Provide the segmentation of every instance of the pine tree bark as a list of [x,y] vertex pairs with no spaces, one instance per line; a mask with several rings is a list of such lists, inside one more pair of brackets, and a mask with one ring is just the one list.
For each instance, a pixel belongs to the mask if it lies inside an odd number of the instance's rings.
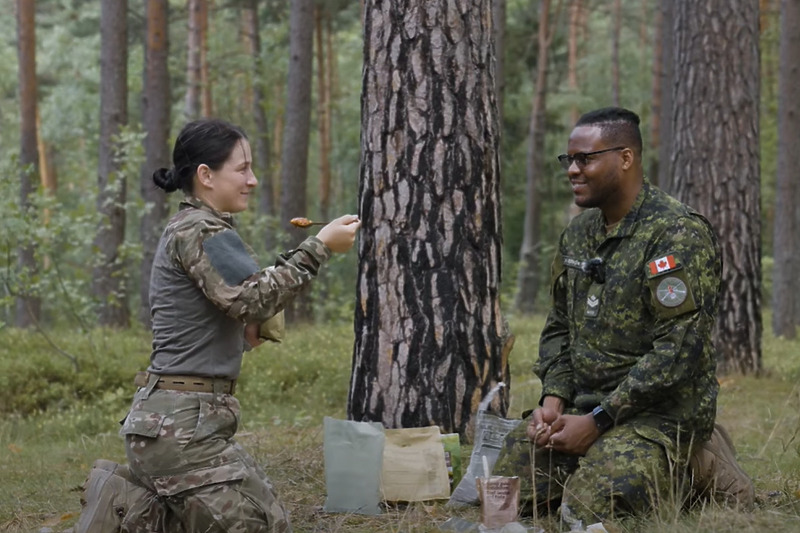
[[505,86],[505,42],[506,24],[507,4],[507,0],[494,0],[492,3],[492,14],[494,43],[496,99],[497,103],[497,120],[500,125],[502,130],[504,105],[503,101]]
[[[568,11],[568,62],[567,69],[568,87],[571,95],[576,96],[579,92],[579,85],[577,72],[578,66],[579,38],[580,30],[581,14],[583,9],[582,0],[570,0]],[[579,120],[580,113],[577,105],[570,105],[570,124],[574,124]]]
[[672,135],[673,119],[674,67],[675,59],[673,28],[675,18],[674,14],[675,8],[673,0],[660,0],[659,5],[661,20],[661,46],[663,51],[661,59],[660,84],[662,88],[660,106],[658,161],[659,163],[657,181],[659,187],[666,191],[674,194],[673,184],[672,161],[671,163],[673,139]]
[[127,108],[127,61],[128,57],[127,40],[127,0],[101,0],[101,42],[100,73],[101,77],[100,102],[100,140],[99,145],[97,209],[100,216],[100,222],[93,244],[96,251],[97,263],[93,270],[92,292],[98,303],[99,325],[126,328],[129,324],[128,298],[124,265],[119,253],[125,237],[125,221],[126,179],[120,166],[118,136],[128,121]]
[[211,4],[213,0],[201,0],[200,5],[199,21],[200,43],[200,83],[201,105],[201,115],[205,117],[209,117],[214,115],[212,92],[212,81],[208,53],[209,12]]
[[783,0],[781,4],[778,97],[778,137],[775,217],[773,250],[774,256],[772,306],[772,327],[775,335],[791,338],[796,338],[796,327],[800,322],[800,253],[800,214],[797,207],[800,203],[800,186],[797,179],[797,170],[800,166],[800,152],[796,145],[800,135],[800,34],[796,31],[800,24],[800,0]]
[[[422,9],[402,0],[372,1],[364,3],[365,36],[362,99],[362,144],[360,209],[363,225],[359,241],[359,265],[355,327],[356,336],[347,413],[350,419],[378,421],[390,428],[438,425],[444,430],[465,434],[480,399],[499,381],[509,383],[508,357],[513,341],[500,310],[502,227],[498,154],[498,135],[489,0],[430,1]],[[496,399],[494,409],[504,415],[509,402],[505,393]]]
[[[307,235],[307,230],[302,230],[290,224],[291,218],[305,215],[307,206],[307,178],[311,107],[311,92],[313,53],[313,0],[292,0],[290,16],[290,57],[287,84],[288,89],[286,102],[285,123],[281,161],[281,224],[289,239],[288,246],[293,247],[301,242]],[[303,293],[285,309],[286,321],[307,321],[311,319],[311,309],[307,293]]]
[[620,61],[619,54],[621,27],[621,0],[614,0],[611,7],[613,24],[612,37],[611,63],[612,93],[612,102],[614,106],[620,106]]
[[[252,143],[253,155],[260,183],[259,206],[259,213],[268,217],[275,217],[277,213],[277,203],[270,148],[270,140],[269,125],[265,108],[265,94],[263,80],[263,62],[261,54],[261,43],[259,23],[259,0],[249,0],[242,6],[243,29],[247,51],[252,59],[252,112],[256,130],[250,135]],[[271,250],[278,244],[272,231],[266,231],[265,236],[265,245],[267,250]]]
[[[58,189],[58,177],[57,170],[53,163],[53,155],[54,153],[53,146],[45,141],[41,133],[42,129],[41,124],[41,117],[37,104],[36,115],[37,144],[40,180],[40,184],[48,194],[55,195]],[[45,224],[49,221],[49,217],[45,217]]]
[[538,32],[538,48],[535,87],[531,109],[531,115],[529,125],[529,141],[526,165],[526,205],[522,240],[520,252],[515,309],[524,314],[532,314],[536,308],[536,298],[540,288],[541,254],[540,236],[542,195],[540,183],[544,173],[545,135],[545,121],[549,48],[552,37],[549,29],[550,7],[550,0],[540,0]]
[[676,0],[674,25],[675,49],[675,65],[672,162],[676,196],[708,217],[719,236],[724,264],[720,304],[715,340],[719,355],[718,369],[722,373],[736,372],[751,373],[761,370],[761,256],[759,141],[759,97],[758,0],[746,0],[709,3],[692,0]]
[[[26,0],[17,0],[16,5],[17,16],[19,100],[20,104],[20,193],[19,200],[20,210],[35,217],[31,200],[37,188],[39,177],[39,157],[37,127],[37,96],[35,18],[35,2]],[[22,328],[32,327],[38,322],[41,312],[41,300],[34,291],[28,289],[29,281],[23,281],[23,286],[18,287],[15,305],[15,326]],[[21,242],[17,251],[17,268],[22,275],[21,280],[35,280],[39,269],[35,255],[35,246],[33,242]]]
[[142,259],[140,273],[140,297],[139,320],[149,327],[151,323],[149,300],[149,290],[151,269],[160,234],[167,216],[167,204],[164,192],[155,186],[152,180],[154,170],[162,167],[167,168],[171,166],[169,144],[171,101],[168,64],[169,46],[168,34],[169,4],[168,0],[146,0],[146,16],[145,54],[142,107],[142,119],[145,135],[144,142],[145,160],[140,172],[140,193],[149,210],[140,220],[140,238],[142,245]]
[[320,5],[315,8],[315,31],[317,46],[317,72],[318,90],[317,107],[318,111],[317,116],[320,149],[319,150],[319,191],[320,195],[319,204],[320,219],[328,220],[330,212],[331,186],[331,177],[330,156],[331,148],[330,125],[330,88],[329,65],[327,60],[330,55],[326,52],[325,21],[328,15],[324,7]]
[[654,154],[650,161],[648,176],[653,184],[659,185],[659,153],[661,141],[660,136],[661,125],[662,85],[663,56],[665,52],[670,53],[672,51],[665,51],[663,45],[663,16],[660,8],[656,8],[654,24],[651,105],[650,140],[650,148]]
[[203,16],[205,0],[188,0],[187,4],[188,16],[187,47],[187,65],[186,88],[184,103],[184,116],[187,121],[193,120],[200,117],[201,111],[202,62],[203,36]]

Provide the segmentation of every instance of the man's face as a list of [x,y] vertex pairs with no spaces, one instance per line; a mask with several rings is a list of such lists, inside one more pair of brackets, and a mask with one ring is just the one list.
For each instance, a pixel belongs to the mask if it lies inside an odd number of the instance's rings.
[[[621,180],[623,159],[621,150],[612,150],[583,158],[579,156],[571,162],[567,171],[576,206],[586,208],[597,207],[605,212],[607,208],[612,207],[622,198],[621,190],[624,185]],[[604,140],[599,127],[590,125],[576,127],[570,135],[568,144],[567,155],[572,156],[581,153],[585,154],[612,149],[618,147]]]

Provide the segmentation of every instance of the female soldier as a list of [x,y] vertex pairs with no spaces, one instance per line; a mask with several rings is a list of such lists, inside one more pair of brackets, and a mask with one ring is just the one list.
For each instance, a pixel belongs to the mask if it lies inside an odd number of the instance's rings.
[[125,436],[130,473],[165,502],[173,519],[178,518],[185,531],[221,532],[248,531],[291,531],[290,520],[265,473],[234,439],[239,419],[239,403],[233,395],[246,343],[259,345],[258,326],[278,312],[315,277],[321,265],[335,252],[345,252],[351,248],[361,221],[352,214],[340,217],[279,258],[275,266],[259,269],[251,252],[237,234],[231,214],[243,211],[257,182],[251,167],[251,150],[243,130],[220,120],[204,119],[187,124],[179,134],[173,152],[173,168],[155,171],[153,181],[168,193],[180,189],[187,195],[163,232],[154,260],[149,290],[153,328],[153,348],[147,372],[138,377],[139,388],[120,434]]

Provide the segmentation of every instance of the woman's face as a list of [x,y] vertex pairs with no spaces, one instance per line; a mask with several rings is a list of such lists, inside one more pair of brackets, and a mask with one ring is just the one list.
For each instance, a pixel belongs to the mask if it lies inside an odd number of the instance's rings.
[[247,209],[249,196],[257,182],[252,170],[252,160],[249,142],[245,139],[240,139],[221,168],[217,170],[212,170],[207,167],[198,169],[199,173],[207,172],[208,174],[200,177],[200,195],[203,200],[216,210],[222,212],[237,213]]

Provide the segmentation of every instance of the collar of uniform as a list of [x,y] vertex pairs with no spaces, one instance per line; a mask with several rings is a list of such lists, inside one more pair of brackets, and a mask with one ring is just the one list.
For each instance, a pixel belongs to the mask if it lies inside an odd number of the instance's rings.
[[230,213],[217,211],[199,198],[194,196],[186,196],[183,201],[180,202],[179,209],[182,210],[190,207],[202,210],[210,213],[222,219],[231,226],[235,226],[235,221],[233,217]]
[[651,185],[646,177],[645,177],[641,188],[630,210],[607,235],[605,231],[605,221],[598,209],[598,216],[595,223],[596,227],[596,233],[602,235],[604,238],[626,237],[634,233],[639,217],[639,212],[642,206],[650,195],[651,191]]

